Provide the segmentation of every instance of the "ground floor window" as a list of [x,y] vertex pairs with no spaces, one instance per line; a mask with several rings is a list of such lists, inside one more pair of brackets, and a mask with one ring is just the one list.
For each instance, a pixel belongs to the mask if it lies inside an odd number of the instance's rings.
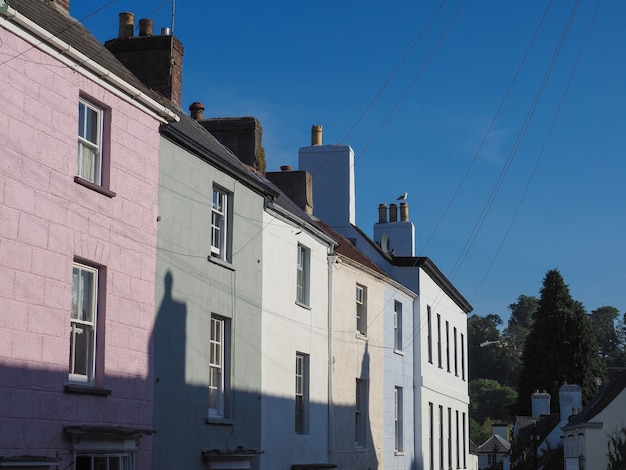
[[76,455],[75,470],[134,470],[134,461],[132,453],[96,453],[90,454],[84,453],[80,453]]

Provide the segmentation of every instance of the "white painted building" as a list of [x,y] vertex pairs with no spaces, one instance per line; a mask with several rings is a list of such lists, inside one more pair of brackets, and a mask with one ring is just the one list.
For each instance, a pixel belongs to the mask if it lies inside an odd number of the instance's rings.
[[332,267],[334,241],[319,229],[306,214],[282,195],[272,204],[268,204],[263,216],[263,264],[258,268],[263,271],[262,329],[261,370],[262,380],[262,446],[263,454],[260,458],[260,469],[287,470],[296,464],[323,464],[328,462],[329,454],[329,319],[331,306],[329,296],[329,272]]
[[[388,213],[386,204],[379,205],[379,223],[374,227],[374,241],[355,225],[356,195],[354,173],[354,152],[348,145],[322,145],[321,126],[313,126],[312,146],[301,148],[299,154],[299,168],[314,175],[314,190],[313,205],[315,215],[326,222],[387,273],[395,281],[416,294],[411,310],[413,360],[411,365],[414,412],[412,426],[414,434],[413,447],[415,468],[466,468],[469,464],[469,435],[467,357],[467,327],[466,316],[472,309],[470,305],[429,258],[414,256],[415,246],[414,227],[408,216],[408,202],[400,202],[400,219],[398,220],[398,205],[390,204]],[[385,409],[394,409],[391,393],[385,397]],[[391,428],[385,427],[383,440],[392,440]]]

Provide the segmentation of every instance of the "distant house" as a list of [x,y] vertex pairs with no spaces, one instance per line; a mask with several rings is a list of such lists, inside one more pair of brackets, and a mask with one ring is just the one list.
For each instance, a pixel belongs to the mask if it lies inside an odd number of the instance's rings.
[[610,372],[609,380],[577,415],[571,417],[568,423],[561,427],[564,435],[564,448],[565,470],[590,469],[602,469],[607,468],[608,462],[609,440],[611,436],[617,436],[619,432],[626,428],[626,369],[616,369]]
[[478,448],[478,464],[480,470],[494,469],[501,470],[508,470],[510,462],[510,453],[511,445],[507,439],[498,434],[494,434],[482,444]]
[[514,469],[534,468],[534,463],[546,469],[562,468],[563,454],[563,433],[561,429],[573,415],[578,414],[582,408],[582,394],[580,385],[570,384],[563,384],[559,390],[559,397],[560,413],[550,413],[550,394],[544,391],[535,393],[531,396],[532,410],[532,416],[517,416],[513,432],[513,445],[511,455],[511,464]]
[[79,23],[69,15],[69,1],[11,0],[0,7],[0,73],[4,79],[0,92],[0,279],[0,468],[48,468],[88,470],[99,468],[143,469],[152,467],[153,407],[153,378],[151,339],[154,326],[159,136],[158,127],[178,118],[123,66]]

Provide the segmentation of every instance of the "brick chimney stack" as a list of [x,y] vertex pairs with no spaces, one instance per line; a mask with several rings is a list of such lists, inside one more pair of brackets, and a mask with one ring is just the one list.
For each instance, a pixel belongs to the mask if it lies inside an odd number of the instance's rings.
[[177,38],[170,34],[168,28],[163,28],[161,35],[153,35],[153,22],[149,19],[140,19],[139,24],[139,36],[134,36],[134,14],[123,11],[120,15],[118,38],[104,42],[105,46],[136,76],[148,87],[156,91],[177,105],[181,106],[182,90],[182,62],[184,51],[182,44]]

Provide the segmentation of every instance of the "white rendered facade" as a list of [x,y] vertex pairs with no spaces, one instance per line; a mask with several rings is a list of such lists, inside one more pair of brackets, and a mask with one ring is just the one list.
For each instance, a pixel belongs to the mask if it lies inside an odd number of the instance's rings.
[[[299,149],[299,168],[314,174],[314,214],[328,223],[335,230],[352,241],[355,246],[388,274],[392,279],[417,294],[412,305],[413,355],[412,367],[413,381],[413,462],[414,468],[467,468],[471,464],[469,456],[469,434],[467,358],[467,315],[471,310],[471,306],[428,258],[414,256],[414,226],[408,219],[408,207],[404,201],[400,206],[400,220],[393,218],[387,223],[386,215],[375,227],[375,243],[354,225],[355,190],[353,165],[354,153],[349,146],[313,145]],[[391,392],[385,395],[385,409],[393,409],[395,405]],[[384,428],[384,441],[388,442],[393,439],[392,428]],[[429,348],[428,325],[428,310],[431,317],[431,344]],[[441,349],[441,368],[438,360]]]
[[[328,254],[333,242],[310,225],[294,218],[286,212],[275,206],[265,211],[263,217],[263,264],[259,269],[263,271],[262,336],[261,362],[262,366],[262,449],[264,453],[260,458],[260,469],[289,470],[293,464],[327,463],[329,451],[329,428],[328,411],[329,393],[328,370],[329,344],[329,281]],[[304,290],[303,297],[299,297],[298,283]],[[299,253],[303,255],[303,264],[299,263]]]
[[[385,285],[380,276],[346,257],[340,255],[332,270],[332,412],[334,419],[334,441],[332,461],[340,469],[365,468],[383,468],[384,392],[384,341],[383,330],[385,305],[384,300]],[[363,334],[357,330],[356,321],[355,290],[357,285],[367,288],[367,333]]]
[[383,374],[384,430],[383,469],[412,469],[415,460],[414,445],[414,407],[413,378],[414,344],[420,344],[414,340],[413,314],[415,294],[387,277],[384,288],[384,359]]

